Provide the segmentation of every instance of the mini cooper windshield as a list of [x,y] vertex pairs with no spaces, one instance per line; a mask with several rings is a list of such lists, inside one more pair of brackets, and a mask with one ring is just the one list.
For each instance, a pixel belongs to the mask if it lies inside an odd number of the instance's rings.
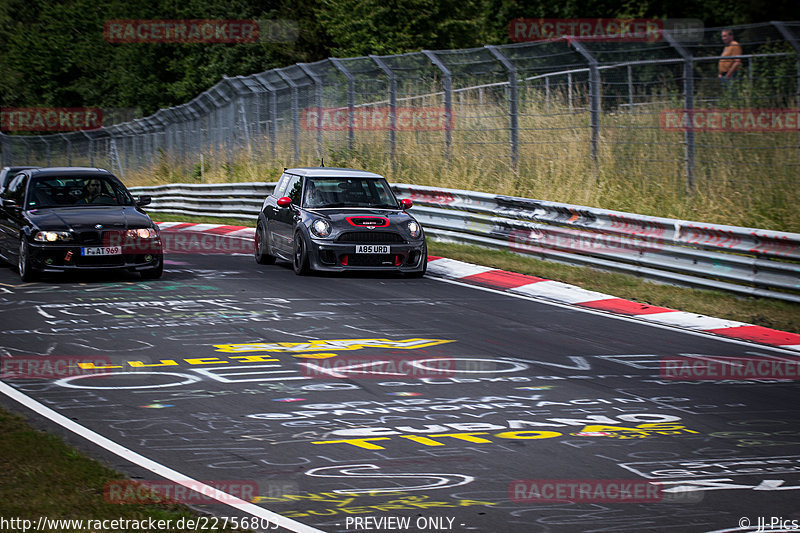
[[370,178],[332,178],[326,177],[324,178],[315,178],[307,180],[303,198],[303,206],[307,208],[323,209],[328,208],[353,207],[399,209],[399,205],[385,180]]
[[38,178],[34,179],[29,190],[26,206],[31,209],[83,206],[86,205],[125,206],[134,205],[134,201],[128,192],[118,184],[100,175],[91,175],[89,176],[74,176]]

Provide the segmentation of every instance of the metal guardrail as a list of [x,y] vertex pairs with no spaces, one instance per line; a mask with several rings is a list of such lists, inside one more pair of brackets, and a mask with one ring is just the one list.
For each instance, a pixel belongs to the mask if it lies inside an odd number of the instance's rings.
[[[662,218],[560,203],[458,190],[400,184],[392,184],[397,196],[411,198],[415,204],[411,211],[433,239],[503,249],[543,259],[624,272],[669,283],[721,290],[750,296],[765,297],[800,303],[800,234]],[[228,217],[255,220],[266,196],[272,192],[276,183],[254,183],[199,185],[180,184],[130,188],[135,195],[151,195],[154,202],[147,208],[155,212]]]

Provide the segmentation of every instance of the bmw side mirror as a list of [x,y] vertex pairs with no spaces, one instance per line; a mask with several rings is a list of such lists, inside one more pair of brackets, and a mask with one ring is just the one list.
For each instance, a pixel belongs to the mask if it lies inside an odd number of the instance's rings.
[[150,196],[144,195],[146,196],[141,196],[136,199],[136,205],[137,207],[141,207],[147,205],[149,205],[152,201],[152,200],[151,196]]
[[285,196],[280,198],[277,201],[277,205],[282,208],[284,208],[289,207],[292,203],[292,201],[290,197]]
[[404,210],[410,209],[413,205],[413,201],[410,199],[405,198],[405,199],[400,200],[401,208]]

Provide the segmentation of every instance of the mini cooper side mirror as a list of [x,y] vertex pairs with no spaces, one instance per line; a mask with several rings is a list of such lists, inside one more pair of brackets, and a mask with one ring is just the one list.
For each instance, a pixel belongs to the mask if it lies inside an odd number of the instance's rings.
[[286,196],[279,198],[277,201],[277,205],[282,208],[285,208],[290,206],[292,202],[291,198]]
[[401,208],[404,210],[410,209],[413,205],[413,201],[410,199],[405,198],[405,199],[400,200]]
[[141,196],[136,199],[136,207],[140,207],[148,205],[152,202],[152,200],[151,196],[145,195]]

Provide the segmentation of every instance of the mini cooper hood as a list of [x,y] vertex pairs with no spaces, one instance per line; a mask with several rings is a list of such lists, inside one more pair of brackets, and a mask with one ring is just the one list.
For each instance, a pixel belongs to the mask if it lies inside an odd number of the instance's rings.
[[57,231],[72,230],[77,231],[95,229],[96,224],[102,225],[104,229],[123,229],[149,227],[153,226],[149,217],[132,206],[80,206],[78,207],[46,208],[28,211],[28,216],[33,224],[40,230],[53,230]]
[[359,208],[335,208],[333,209],[306,209],[309,213],[323,217],[335,222],[341,222],[346,223],[347,219],[360,218],[380,217],[392,219],[401,218],[408,219],[410,216],[400,209],[381,209]]

